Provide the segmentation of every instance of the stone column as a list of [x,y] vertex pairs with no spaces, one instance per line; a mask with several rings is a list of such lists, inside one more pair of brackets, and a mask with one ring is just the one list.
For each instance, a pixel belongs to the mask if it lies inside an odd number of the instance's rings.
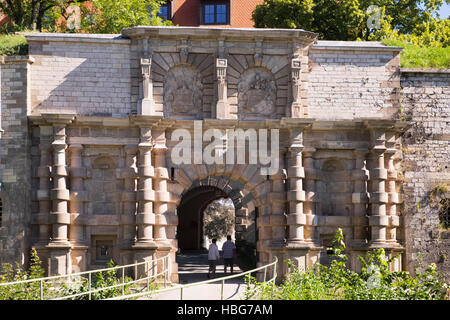
[[69,231],[69,239],[73,246],[72,251],[72,255],[74,263],[72,268],[74,272],[86,271],[87,262],[87,258],[86,256],[88,247],[86,245],[86,240],[84,234],[85,223],[83,218],[84,212],[84,207],[85,203],[88,199],[87,193],[84,189],[84,180],[87,176],[87,172],[82,163],[82,154],[83,146],[79,144],[74,144],[69,146],[70,164],[70,193],[69,212],[71,216],[71,223]]
[[367,189],[368,171],[365,165],[366,156],[368,153],[368,149],[357,149],[354,151],[355,157],[355,165],[351,177],[353,181],[353,189],[352,198],[354,213],[352,221],[353,227],[353,245],[359,247],[367,244],[367,236],[366,229],[368,224],[367,211],[368,196]]
[[304,169],[302,165],[303,135],[303,128],[291,128],[290,132],[291,134],[291,144],[289,149],[288,170],[289,189],[287,199],[289,203],[289,214],[287,218],[287,223],[289,227],[289,236],[288,243],[304,243],[305,241],[304,227],[306,223],[306,218],[303,211],[303,203],[305,200],[305,193],[303,189],[303,179],[305,176]]
[[227,59],[216,59],[216,67],[218,86],[218,100],[216,104],[216,108],[215,113],[217,119],[229,119],[229,108],[227,92]]
[[370,171],[371,190],[370,194],[371,214],[369,218],[369,224],[371,228],[371,246],[378,246],[386,243],[386,231],[389,219],[386,215],[386,204],[388,201],[388,196],[385,190],[385,184],[387,177],[387,171],[384,167],[384,154],[386,150],[385,143],[385,128],[370,128],[372,144],[373,146],[371,151],[372,157],[372,167]]
[[124,189],[122,193],[122,213],[121,217],[122,233],[122,248],[130,248],[133,244],[136,238],[136,183],[137,174],[136,169],[136,163],[137,147],[132,145],[127,145],[125,148],[125,167],[122,171],[122,176],[124,179]]
[[54,125],[54,140],[52,144],[54,157],[52,173],[53,183],[53,189],[51,190],[52,210],[50,214],[52,223],[52,243],[68,244],[68,226],[70,223],[70,216],[68,213],[68,201],[70,200],[69,191],[66,184],[66,177],[68,176],[66,162],[66,150],[67,146],[65,140],[65,126],[59,125]]
[[[39,146],[40,154],[40,165],[38,168],[39,184],[39,188],[37,191],[37,199],[39,202],[39,212],[36,216],[37,223],[39,227],[39,239],[36,245],[38,250],[46,246],[50,239],[50,229],[49,216],[51,209],[52,202],[50,196],[50,181],[52,165],[51,142],[51,138],[53,134],[53,128],[49,126],[40,125],[40,142]],[[44,255],[38,255],[43,259]],[[37,254],[40,254],[39,250]]]
[[305,184],[305,200],[303,204],[303,209],[305,216],[304,237],[305,241],[311,242],[319,240],[315,238],[315,234],[316,216],[315,207],[317,200],[315,194],[315,180],[317,180],[317,172],[314,166],[314,162],[313,155],[316,150],[315,148],[308,147],[304,148],[302,153],[304,158]]
[[[388,195],[387,212],[389,219],[389,225],[387,229],[387,233],[386,240],[392,244],[397,244],[397,229],[400,225],[399,216],[397,213],[398,204],[400,203],[399,194],[396,189],[396,182],[398,178],[397,172],[394,165],[394,156],[397,150],[394,148],[395,142],[395,133],[387,133],[389,143],[388,148],[385,153],[387,172],[387,180],[386,191]],[[389,140],[394,140],[392,142]]]
[[163,145],[158,145],[154,147],[155,161],[155,176],[154,180],[155,198],[154,210],[156,215],[155,234],[155,240],[157,241],[158,247],[170,247],[167,241],[167,237],[166,228],[168,223],[166,215],[168,212],[168,204],[170,201],[170,195],[167,189],[167,182],[169,179],[169,173],[167,168],[165,155],[167,148],[164,143]]
[[[138,167],[138,183],[137,198],[138,206],[136,218],[137,232],[137,238],[133,247],[135,251],[135,262],[147,261],[151,263],[155,259],[157,246],[154,240],[154,235],[155,215],[153,211],[153,205],[155,198],[154,192],[152,188],[152,179],[154,176],[154,169],[151,156],[153,147],[151,129],[150,127],[142,126],[140,129],[140,142],[138,145],[139,156]],[[145,276],[148,272],[144,265],[135,271],[135,277]]]
[[139,152],[138,177],[139,177],[138,184],[137,198],[138,204],[138,210],[136,218],[136,222],[138,230],[136,245],[140,244],[140,247],[147,247],[155,248],[155,244],[153,236],[153,227],[155,223],[155,216],[153,212],[154,192],[152,188],[152,179],[154,175],[154,170],[151,159],[151,152],[153,148],[151,140],[151,129],[146,127],[140,128],[141,136],[141,141],[138,146]]
[[52,237],[47,247],[49,254],[49,275],[72,273],[70,253],[72,246],[68,240],[70,220],[70,215],[68,212],[68,202],[70,199],[70,193],[67,187],[67,183],[68,169],[66,163],[66,151],[67,147],[66,140],[66,125],[72,121],[74,117],[73,115],[55,114],[50,115],[43,115],[47,122],[51,123],[53,127],[53,140],[52,144],[53,154],[53,160],[52,173],[53,187],[50,192],[50,196],[52,203],[52,208],[49,217],[49,221],[52,225]]

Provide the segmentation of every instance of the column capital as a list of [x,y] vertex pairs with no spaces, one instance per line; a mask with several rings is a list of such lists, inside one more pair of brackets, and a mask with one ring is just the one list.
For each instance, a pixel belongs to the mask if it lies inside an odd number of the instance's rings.
[[68,148],[70,152],[75,152],[83,150],[83,145],[81,144],[70,144]]
[[303,156],[307,158],[311,158],[313,155],[317,150],[316,148],[312,147],[304,147],[302,152]]

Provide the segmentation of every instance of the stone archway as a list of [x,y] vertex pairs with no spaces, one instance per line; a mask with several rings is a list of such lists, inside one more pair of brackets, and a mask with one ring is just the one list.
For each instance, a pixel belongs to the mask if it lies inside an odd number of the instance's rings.
[[203,226],[203,210],[213,201],[226,196],[225,192],[216,187],[210,186],[203,186],[199,187],[196,187],[188,191],[183,197],[179,205],[177,210],[179,218],[179,222],[177,232],[179,250],[199,250],[205,248],[205,245],[202,240],[203,236],[202,232]]
[[237,263],[241,269],[250,269],[256,267],[258,260],[256,248],[258,239],[257,216],[258,209],[254,195],[250,192],[242,192],[245,188],[243,183],[224,176],[208,176],[207,178],[195,180],[192,184],[190,188],[186,189],[180,196],[180,200],[177,209],[178,220],[177,233],[178,247],[182,252],[188,250],[199,250],[207,248],[207,244],[203,244],[203,212],[209,204],[216,200],[223,198],[228,198],[232,200],[234,208],[234,222],[235,236],[234,240],[237,246],[238,258]]

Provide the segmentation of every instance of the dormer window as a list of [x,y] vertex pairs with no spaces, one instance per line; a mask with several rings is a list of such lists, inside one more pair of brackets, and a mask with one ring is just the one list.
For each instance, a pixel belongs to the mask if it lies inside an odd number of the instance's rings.
[[230,5],[229,1],[215,1],[211,0],[209,1],[202,1],[201,6],[201,20],[200,24],[207,25],[225,25],[230,24]]

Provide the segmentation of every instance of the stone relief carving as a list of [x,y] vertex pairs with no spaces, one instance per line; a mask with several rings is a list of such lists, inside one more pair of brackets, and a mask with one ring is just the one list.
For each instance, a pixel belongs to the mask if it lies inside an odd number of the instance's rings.
[[242,118],[259,118],[272,116],[275,111],[276,91],[276,85],[273,77],[270,72],[262,68],[255,68],[245,71],[241,76],[238,86],[238,102],[239,110]]
[[164,114],[168,115],[172,114],[183,113],[193,115],[195,115],[202,110],[202,91],[203,87],[200,74],[195,70],[188,66],[177,66],[170,70],[165,77],[164,86]]

